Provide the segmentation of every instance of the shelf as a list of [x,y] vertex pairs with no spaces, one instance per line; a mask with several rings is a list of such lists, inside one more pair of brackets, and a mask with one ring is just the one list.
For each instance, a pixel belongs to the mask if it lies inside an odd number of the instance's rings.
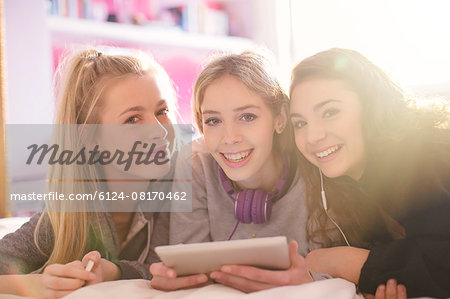
[[59,43],[71,43],[75,42],[84,43],[102,43],[139,46],[148,46],[155,45],[211,51],[217,50],[229,52],[235,52],[254,47],[254,43],[247,39],[238,37],[218,36],[213,36],[189,33],[186,32],[177,27],[155,25],[139,26],[134,25],[103,22],[80,19],[75,19],[55,17],[48,17],[47,23],[51,38]]

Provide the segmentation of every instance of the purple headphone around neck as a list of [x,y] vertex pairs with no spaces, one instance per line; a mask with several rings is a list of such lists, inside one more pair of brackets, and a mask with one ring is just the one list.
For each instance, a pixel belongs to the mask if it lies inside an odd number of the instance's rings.
[[242,222],[247,224],[252,222],[256,224],[263,223],[270,219],[271,211],[271,207],[273,203],[281,194],[287,181],[288,173],[288,163],[287,158],[283,158],[283,167],[281,175],[276,185],[274,193],[259,189],[249,189],[236,191],[227,177],[221,167],[219,167],[219,174],[223,187],[227,193],[235,202],[235,216],[238,222]]

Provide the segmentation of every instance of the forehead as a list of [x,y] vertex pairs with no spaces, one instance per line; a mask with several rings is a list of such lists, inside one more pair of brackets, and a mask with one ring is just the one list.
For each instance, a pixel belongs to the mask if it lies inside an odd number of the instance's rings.
[[223,109],[231,110],[242,106],[251,105],[268,108],[263,98],[245,85],[242,81],[235,77],[230,75],[224,75],[212,83],[206,88],[201,106],[201,110],[212,109],[215,107],[221,107]]
[[299,109],[306,110],[311,110],[321,103],[328,100],[335,100],[344,105],[360,105],[359,98],[356,92],[351,89],[344,81],[336,79],[309,79],[309,80],[302,82],[295,87],[292,93],[291,104],[291,110]]
[[132,102],[141,101],[158,100],[165,99],[167,92],[162,83],[152,74],[146,74],[142,76],[136,75],[130,75],[123,77],[110,80],[107,84],[101,96],[101,101],[104,106],[109,106],[110,108],[119,107],[122,105],[131,104]]
[[158,87],[157,81],[152,74],[147,73],[143,75],[126,75],[122,77],[109,79],[106,80],[106,87],[103,93],[103,97],[113,97],[117,95],[128,94],[137,94],[150,91],[155,92]]

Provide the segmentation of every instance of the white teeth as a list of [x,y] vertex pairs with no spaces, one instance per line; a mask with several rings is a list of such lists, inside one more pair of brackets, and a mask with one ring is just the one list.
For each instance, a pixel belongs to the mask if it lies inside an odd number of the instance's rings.
[[320,158],[322,158],[326,157],[332,153],[336,152],[336,151],[341,147],[337,145],[335,146],[334,146],[322,152],[316,153],[315,155]]
[[246,158],[250,153],[252,151],[245,151],[247,152],[242,152],[234,154],[223,154],[225,158],[231,162],[239,162]]

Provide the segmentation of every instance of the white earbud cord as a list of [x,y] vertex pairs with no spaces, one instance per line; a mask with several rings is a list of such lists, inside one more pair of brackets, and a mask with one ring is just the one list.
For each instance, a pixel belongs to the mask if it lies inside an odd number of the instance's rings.
[[321,194],[322,202],[325,212],[327,216],[331,221],[338,229],[343,237],[347,245],[347,246],[351,246],[346,237],[343,231],[340,227],[330,215],[329,216],[328,210],[326,197],[324,189],[322,172],[319,169],[320,176],[321,190]]

